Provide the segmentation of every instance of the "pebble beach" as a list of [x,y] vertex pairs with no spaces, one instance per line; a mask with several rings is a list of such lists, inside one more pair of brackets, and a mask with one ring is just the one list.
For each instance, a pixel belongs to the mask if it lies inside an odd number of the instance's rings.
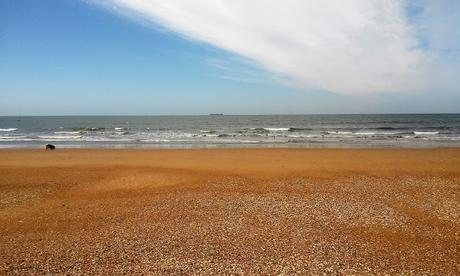
[[0,149],[0,275],[80,274],[85,275],[151,274],[198,275],[220,274],[263,275],[311,274],[316,275],[458,275],[460,271],[460,149],[232,149],[146,150],[60,149],[53,151],[34,149]]

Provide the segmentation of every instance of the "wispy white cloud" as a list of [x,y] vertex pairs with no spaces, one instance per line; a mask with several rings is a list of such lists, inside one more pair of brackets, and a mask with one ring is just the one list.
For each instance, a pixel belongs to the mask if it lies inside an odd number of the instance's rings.
[[215,68],[218,74],[217,77],[223,79],[231,80],[239,82],[250,83],[270,83],[277,79],[277,77],[265,72],[260,70],[258,66],[248,61],[237,56],[228,56],[216,58],[207,58],[206,61],[209,66]]
[[[193,0],[90,0],[113,8],[118,11],[142,20],[160,25],[188,38],[204,42],[246,58],[268,71],[292,81],[296,85],[315,90],[325,90],[348,95],[365,94],[381,92],[411,92],[429,89],[442,84],[442,74],[437,66],[437,74],[432,74],[437,61],[437,53],[420,46],[418,31],[407,19],[405,0],[321,0]],[[418,0],[428,12],[422,14],[431,18],[428,1]],[[422,18],[423,22],[439,22],[427,20]]]

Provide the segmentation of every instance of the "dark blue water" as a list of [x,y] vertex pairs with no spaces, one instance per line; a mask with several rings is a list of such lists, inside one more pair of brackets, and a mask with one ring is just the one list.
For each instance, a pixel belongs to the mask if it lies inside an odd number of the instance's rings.
[[368,115],[278,115],[244,116],[78,116],[52,117],[0,117],[0,147],[38,147],[51,142],[59,147],[169,147],[175,148],[192,147],[321,147],[460,147],[460,114],[394,114],[382,115],[370,114]]

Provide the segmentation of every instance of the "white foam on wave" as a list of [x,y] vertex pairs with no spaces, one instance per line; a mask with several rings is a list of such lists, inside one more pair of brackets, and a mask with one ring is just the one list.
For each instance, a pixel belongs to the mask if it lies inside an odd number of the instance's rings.
[[396,135],[399,133],[395,132],[356,132],[352,134],[356,135],[371,136],[379,135],[381,136],[384,135],[382,136],[389,135]]
[[5,139],[11,139],[20,138],[24,138],[28,136],[0,136],[0,139],[4,140]]
[[288,135],[285,137],[294,138],[310,138],[321,137],[321,135],[309,134],[307,135]]
[[82,137],[82,141],[91,142],[134,142],[141,139],[135,138],[128,137],[124,138],[123,138],[111,136],[88,136],[83,138]]
[[15,131],[18,129],[16,128],[0,128],[0,131],[4,132],[8,132]]
[[12,141],[32,141],[35,139],[25,136],[0,136],[0,141],[7,141],[5,142]]
[[327,134],[331,134],[342,135],[350,135],[354,133],[347,131],[326,131]]
[[270,131],[287,131],[291,128],[264,128],[265,130]]
[[82,137],[81,135],[65,136],[60,136],[55,135],[51,136],[38,136],[39,139],[48,140],[68,140],[81,139]]
[[140,141],[140,142],[147,143],[169,143],[172,141],[169,139],[143,139],[141,140]]
[[353,134],[367,136],[377,135],[379,133],[373,132],[357,132]]
[[416,135],[436,135],[440,133],[438,131],[428,132],[414,131],[413,133]]
[[53,133],[57,134],[80,134],[80,132],[78,131],[58,131]]

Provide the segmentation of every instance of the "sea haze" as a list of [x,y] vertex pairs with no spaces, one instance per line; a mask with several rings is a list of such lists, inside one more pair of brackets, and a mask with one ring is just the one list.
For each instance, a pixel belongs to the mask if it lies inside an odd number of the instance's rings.
[[369,114],[367,115],[276,115],[238,116],[216,115],[194,116],[74,116],[52,117],[0,117],[0,148],[20,147],[40,147],[44,144],[51,143],[59,147],[144,148],[182,148],[205,147],[460,147],[460,114]]

